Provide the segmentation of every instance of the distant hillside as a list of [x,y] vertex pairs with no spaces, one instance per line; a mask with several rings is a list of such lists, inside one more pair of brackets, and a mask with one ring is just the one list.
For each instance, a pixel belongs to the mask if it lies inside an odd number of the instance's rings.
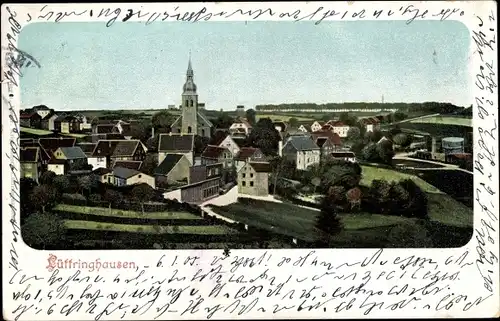
[[324,104],[306,103],[281,104],[275,105],[270,104],[264,105],[256,105],[256,110],[262,112],[297,111],[310,110],[311,112],[323,110],[371,110],[397,110],[408,113],[415,112],[420,112],[424,111],[432,113],[448,114],[455,113],[462,111],[464,107],[457,106],[450,103],[433,102],[415,103],[379,103],[351,102],[349,103],[328,103]]

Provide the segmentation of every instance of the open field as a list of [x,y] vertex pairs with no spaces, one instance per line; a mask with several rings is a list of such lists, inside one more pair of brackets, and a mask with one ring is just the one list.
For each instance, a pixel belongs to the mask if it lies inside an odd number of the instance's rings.
[[71,133],[61,133],[61,135],[71,137],[78,138],[82,138],[88,136],[87,134],[83,134]]
[[428,193],[443,193],[439,189],[428,183],[416,176],[388,169],[371,166],[361,166],[362,170],[362,176],[361,185],[370,186],[373,180],[380,180],[395,181],[397,182],[402,180],[409,179],[413,180],[422,190]]
[[295,118],[299,121],[309,121],[314,122],[315,118],[314,117],[300,116],[289,115],[279,114],[273,114],[259,113],[255,116],[257,121],[260,119],[265,118],[269,118],[274,121],[283,121],[288,122],[290,118]]
[[372,181],[376,179],[384,179],[390,181],[398,181],[404,179],[412,179],[421,189],[427,193],[428,199],[428,214],[431,220],[450,226],[463,227],[472,227],[473,223],[473,213],[472,209],[455,200],[449,195],[444,193],[439,189],[428,183],[422,179],[416,176],[387,169],[368,166],[362,166],[362,173],[363,177],[360,183],[365,186],[370,186]]
[[409,122],[417,124],[419,123],[434,124],[452,125],[461,126],[472,127],[472,119],[470,118],[455,117],[445,116],[435,116],[433,117],[418,119]]
[[52,131],[37,129],[29,128],[25,127],[21,127],[21,132],[23,132],[31,134],[43,136],[46,135],[50,135],[54,133]]
[[228,227],[221,225],[191,226],[169,226],[147,225],[105,223],[89,221],[75,220],[63,220],[64,224],[67,229],[74,229],[97,230],[117,232],[134,232],[152,234],[186,234],[209,235],[221,235],[234,234],[238,233],[237,231]]
[[202,218],[190,213],[186,212],[145,212],[144,214],[140,212],[114,209],[105,208],[101,207],[92,207],[78,206],[63,204],[58,204],[53,210],[60,211],[72,212],[76,213],[94,215],[112,217],[130,218],[153,219],[166,219],[170,220],[174,219],[195,220],[201,220]]

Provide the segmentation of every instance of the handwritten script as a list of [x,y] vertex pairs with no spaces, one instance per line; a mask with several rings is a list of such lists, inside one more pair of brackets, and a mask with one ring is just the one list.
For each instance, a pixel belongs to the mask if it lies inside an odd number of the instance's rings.
[[211,255],[206,252],[201,256],[159,255],[149,265],[131,270],[108,270],[99,274],[77,269],[71,271],[55,269],[50,272],[32,275],[18,269],[8,282],[20,288],[11,294],[15,304],[11,310],[16,319],[21,318],[27,319],[43,314],[47,316],[60,314],[72,318],[89,314],[96,320],[105,319],[124,319],[134,315],[149,319],[186,317],[190,315],[206,319],[262,313],[283,316],[314,311],[333,314],[354,309],[367,316],[386,311],[409,311],[417,309],[440,311],[459,309],[465,311],[481,304],[493,295],[476,296],[453,289],[453,283],[468,275],[464,274],[473,264],[472,252],[464,251],[461,255],[444,257],[439,261],[430,258],[413,255],[397,257],[387,255],[382,249],[373,251],[361,261],[330,262],[322,259],[319,251],[310,250],[306,255],[284,256],[267,251],[257,256],[239,255],[245,251],[234,251],[237,255]]
[[35,18],[41,21],[47,21],[60,22],[72,16],[91,18],[109,18],[106,24],[107,28],[111,26],[117,21],[144,21],[147,25],[157,21],[172,21],[193,22],[208,21],[218,19],[271,19],[291,19],[295,21],[313,21],[318,24],[325,20],[342,20],[350,18],[363,19],[385,19],[399,16],[407,18],[407,24],[416,20],[431,17],[436,17],[442,21],[457,16],[462,16],[466,13],[461,8],[444,8],[431,12],[427,9],[420,9],[410,3],[395,10],[378,9],[371,11],[365,9],[353,10],[337,10],[321,6],[308,10],[300,10],[286,11],[269,8],[258,8],[250,10],[238,9],[227,11],[211,11],[204,6],[197,10],[191,11],[184,11],[178,6],[170,10],[158,11],[151,11],[140,9],[123,8],[117,7],[97,10],[91,9],[86,9],[78,11],[59,11],[51,10],[50,6],[44,6]]
[[477,115],[480,119],[476,134],[477,139],[475,161],[475,179],[480,181],[479,186],[475,190],[475,199],[478,209],[474,212],[481,217],[479,226],[475,228],[476,236],[476,258],[475,265],[483,280],[486,293],[494,293],[494,286],[499,287],[493,283],[492,275],[498,275],[499,258],[493,251],[498,250],[499,244],[495,244],[494,236],[498,234],[498,210],[492,201],[498,198],[498,186],[492,179],[495,174],[498,178],[498,166],[496,162],[496,154],[498,131],[497,125],[498,107],[494,102],[498,92],[498,87],[495,81],[498,77],[495,72],[496,44],[495,32],[496,22],[495,12],[491,11],[489,15],[484,17],[476,16],[477,27],[472,32],[472,40],[476,50],[475,54],[479,57],[479,68],[475,76],[475,86],[480,95],[475,97]]

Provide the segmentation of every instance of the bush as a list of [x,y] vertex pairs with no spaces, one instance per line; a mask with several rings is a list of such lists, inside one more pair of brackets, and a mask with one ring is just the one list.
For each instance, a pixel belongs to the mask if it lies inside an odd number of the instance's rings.
[[94,203],[98,203],[101,202],[102,198],[100,194],[90,194],[88,199],[90,199],[88,200]]

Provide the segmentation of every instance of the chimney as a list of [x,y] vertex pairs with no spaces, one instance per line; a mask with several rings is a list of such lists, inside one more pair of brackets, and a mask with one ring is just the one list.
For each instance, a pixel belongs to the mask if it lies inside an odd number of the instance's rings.
[[282,140],[279,140],[278,147],[278,154],[281,158],[282,154],[283,144]]
[[154,138],[154,133],[155,135],[154,131],[154,127],[152,127],[151,130],[151,137]]

